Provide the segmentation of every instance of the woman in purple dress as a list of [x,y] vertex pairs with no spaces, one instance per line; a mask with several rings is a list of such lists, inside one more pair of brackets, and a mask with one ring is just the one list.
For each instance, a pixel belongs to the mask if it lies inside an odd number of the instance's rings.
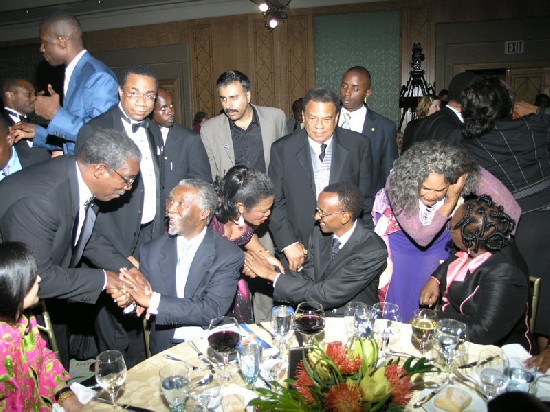
[[[219,199],[219,205],[210,225],[213,230],[244,249],[262,254],[268,261],[284,272],[281,263],[265,248],[261,244],[258,237],[254,232],[257,227],[265,223],[270,215],[274,199],[274,188],[268,176],[258,171],[242,166],[234,166],[226,174],[222,180],[217,180],[215,184]],[[250,292],[245,277],[241,276],[238,285],[237,292],[234,303],[228,315],[233,316],[241,323],[253,323],[253,318]]]
[[480,166],[464,151],[446,142],[429,140],[417,143],[395,161],[394,167],[387,180],[386,187],[377,193],[372,213],[375,221],[375,230],[384,240],[388,248],[389,260],[388,268],[381,277],[379,289],[380,300],[399,304],[404,322],[412,318],[414,309],[418,308],[420,292],[428,278],[450,253],[450,232],[445,228],[457,206],[461,204],[463,196],[471,194],[489,194],[516,222],[522,210],[511,194],[501,182]]

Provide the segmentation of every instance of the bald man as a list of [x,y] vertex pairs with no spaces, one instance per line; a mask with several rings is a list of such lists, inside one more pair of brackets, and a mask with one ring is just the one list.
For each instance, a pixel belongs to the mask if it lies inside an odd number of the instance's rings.
[[[75,144],[78,132],[83,124],[103,113],[118,103],[118,82],[113,72],[104,64],[93,57],[83,48],[82,29],[78,20],[73,16],[64,12],[56,12],[42,19],[39,30],[40,36],[40,51],[48,63],[53,66],[66,65],[63,91],[56,91],[48,84],[48,96],[39,93],[35,102],[35,113],[51,121],[47,128],[24,122],[16,124],[12,128],[16,142],[22,139],[34,138],[34,145],[51,150],[62,150],[66,154],[74,154]],[[61,143],[48,141],[48,135],[58,136]],[[60,92],[64,95],[63,106],[60,106]]]

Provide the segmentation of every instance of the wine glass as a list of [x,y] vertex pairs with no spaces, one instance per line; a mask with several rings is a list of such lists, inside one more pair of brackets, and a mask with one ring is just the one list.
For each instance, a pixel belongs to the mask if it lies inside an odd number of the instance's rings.
[[108,392],[111,398],[114,410],[117,409],[116,399],[119,389],[125,382],[127,375],[127,368],[122,353],[116,350],[108,350],[99,354],[96,359],[95,366],[95,375],[98,385]]
[[279,351],[279,355],[282,359],[283,353],[283,348],[286,347],[286,341],[293,329],[293,321],[294,309],[290,306],[282,305],[272,307],[271,325],[276,336],[277,344]]
[[356,301],[351,301],[346,304],[346,308],[344,316],[344,322],[348,338],[352,338],[360,333],[360,330],[358,330],[357,319],[358,312],[364,312],[364,308],[369,306],[364,303]]
[[504,391],[509,379],[505,372],[508,370],[508,360],[503,351],[499,348],[492,349],[485,349],[480,352],[475,370],[482,385],[483,390],[489,400]]
[[425,353],[430,346],[433,335],[437,326],[437,314],[435,310],[429,309],[416,309],[413,313],[413,318],[411,323],[414,340],[418,343],[419,350],[422,355]]
[[195,400],[195,408],[204,411],[216,410],[220,406],[221,398],[221,387],[219,379],[215,374],[210,374],[210,370],[206,369],[200,369],[190,374],[190,377],[192,390],[190,395],[193,400]]
[[451,366],[454,360],[459,353],[460,345],[466,341],[466,325],[463,323],[453,319],[443,319],[438,321],[435,336],[437,340],[437,345],[438,351],[445,364],[445,381],[443,385],[449,384],[451,382],[450,375]]
[[313,343],[313,336],[314,336],[320,333],[324,330],[325,322],[325,315],[324,310],[321,304],[316,302],[303,302],[298,305],[294,315],[294,323],[296,328],[302,335],[304,339],[304,346],[311,346]]
[[375,314],[373,307],[364,303],[358,302],[355,306],[355,317],[354,315],[355,322],[354,326],[355,330],[354,334],[363,337],[367,336],[372,335],[373,331],[374,324]]
[[228,358],[230,353],[235,351],[240,339],[240,333],[237,321],[234,317],[224,316],[212,319],[209,326],[208,337],[208,341],[211,348],[222,356],[223,362],[222,376],[225,381],[231,381],[231,376],[227,371]]
[[161,386],[161,390],[169,406],[169,410],[172,412],[183,412],[188,395],[189,381],[190,383],[189,372],[189,368],[187,365],[180,363],[170,363],[160,369],[159,373]]
[[396,304],[388,302],[381,302],[373,305],[373,313],[377,321],[375,321],[375,330],[380,337],[381,342],[382,358],[386,357],[390,349],[389,348],[390,341],[396,341],[398,338],[401,326],[400,324],[402,319],[400,312],[399,306]]

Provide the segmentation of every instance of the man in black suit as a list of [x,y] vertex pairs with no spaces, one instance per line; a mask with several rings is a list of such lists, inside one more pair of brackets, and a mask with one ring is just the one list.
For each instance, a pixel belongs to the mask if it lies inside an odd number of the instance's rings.
[[[94,221],[86,221],[85,216],[92,211],[86,209],[86,204],[91,197],[107,205],[124,195],[139,172],[140,153],[137,147],[125,135],[113,130],[106,130],[90,137],[87,143],[80,147],[76,156],[63,156],[26,168],[0,181],[0,231],[3,241],[21,241],[30,246],[36,258],[42,280],[39,294],[40,298],[56,298],[87,303],[95,303],[103,289],[116,289],[119,284],[117,273],[100,269],[74,268],[79,244],[92,247],[92,240],[87,243]],[[116,270],[130,265],[125,259]],[[68,363],[68,354],[64,362]]]
[[171,190],[183,179],[188,178],[200,178],[209,182],[212,181],[210,166],[208,158],[201,139],[190,129],[174,123],[175,109],[173,102],[172,97],[167,90],[159,87],[153,113],[153,120],[159,126],[164,144],[161,155],[164,165],[164,180],[162,183],[161,191],[163,200],[167,199]]
[[142,307],[148,308],[148,315],[154,315],[151,333],[151,353],[155,354],[185,340],[190,340],[204,335],[204,330],[213,318],[225,315],[233,300],[237,287],[237,283],[243,263],[243,254],[239,247],[216,233],[207,226],[217,205],[217,195],[210,184],[200,179],[184,179],[172,190],[167,205],[167,212],[169,219],[169,234],[154,240],[143,247],[140,254],[141,268],[151,283],[153,293],[145,287],[129,279],[131,294]]
[[262,257],[250,252],[246,253],[245,273],[253,272],[257,275],[273,282],[274,287],[273,300],[290,303],[294,305],[304,301],[315,301],[321,303],[327,314],[333,316],[344,316],[346,304],[352,300],[371,304],[378,303],[377,289],[379,277],[385,267],[387,259],[387,251],[384,242],[371,230],[366,228],[358,218],[362,210],[362,197],[357,187],[350,183],[342,182],[329,185],[319,195],[315,217],[320,227],[314,229],[309,245],[308,259],[301,271],[282,274],[266,263]]
[[369,138],[371,145],[373,164],[373,189],[375,193],[384,186],[388,175],[393,166],[393,161],[398,157],[396,126],[394,122],[379,114],[367,106],[366,101],[372,94],[370,73],[365,67],[356,66],[347,70],[343,75],[340,94],[342,106],[340,113],[338,126],[361,133]]
[[305,247],[313,230],[314,222],[312,218],[319,193],[330,183],[349,181],[358,186],[363,198],[363,213],[369,214],[373,203],[372,170],[372,155],[369,139],[361,134],[337,127],[339,95],[327,89],[315,89],[307,92],[304,98],[304,128],[280,139],[272,145],[269,173],[275,187],[275,200],[269,226],[274,238],[278,250],[283,252],[288,260],[290,269],[297,270],[303,263],[306,252]]
[[[7,122],[8,126],[24,121],[28,121],[28,116],[34,112],[34,106],[36,97],[34,86],[28,80],[11,78],[5,80],[2,85],[2,96],[4,104],[4,109],[1,114]],[[33,140],[23,139],[13,145],[19,162],[22,168],[51,158],[50,154],[47,150],[33,146]]]

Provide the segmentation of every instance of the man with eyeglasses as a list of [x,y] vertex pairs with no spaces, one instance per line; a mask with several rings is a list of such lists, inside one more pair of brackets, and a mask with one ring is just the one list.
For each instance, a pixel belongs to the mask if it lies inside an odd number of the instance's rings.
[[163,88],[159,88],[154,110],[152,116],[155,123],[159,126],[164,144],[162,150],[161,155],[164,165],[164,179],[161,190],[163,199],[167,199],[171,190],[183,179],[192,178],[199,178],[212,183],[210,166],[204,146],[200,137],[196,135],[193,130],[175,123],[175,119],[176,109],[173,104],[173,99],[169,92]]
[[367,137],[355,132],[337,127],[338,117],[339,96],[333,91],[326,89],[314,89],[307,92],[304,98],[304,128],[280,139],[272,145],[269,175],[275,187],[276,195],[269,226],[278,249],[284,253],[291,270],[297,270],[302,266],[307,254],[306,246],[313,229],[314,223],[311,215],[320,192],[329,184],[348,181],[356,185],[362,194],[363,203],[364,223],[372,228],[372,220],[369,215],[373,205],[372,158],[370,142]]
[[[121,260],[132,256],[137,260],[142,245],[162,234],[164,226],[164,205],[161,194],[164,167],[160,155],[163,147],[163,143],[159,127],[148,119],[154,108],[157,95],[158,83],[155,73],[147,66],[138,65],[127,68],[121,76],[119,88],[120,103],[103,114],[93,119],[82,127],[78,135],[77,148],[100,129],[112,128],[124,132],[139,148],[142,156],[139,175],[126,195],[100,209],[97,219],[94,237],[100,237],[104,243],[114,245],[116,252],[99,254],[90,261],[97,266],[118,269]],[[104,296],[104,304],[97,315],[99,350],[115,349],[120,350],[125,356],[127,364],[131,367],[145,358],[145,350],[141,320],[133,316],[123,316],[119,308],[108,296]]]
[[[113,107],[117,102],[117,82],[114,73],[103,63],[93,57],[83,46],[82,29],[78,19],[71,14],[61,11],[56,11],[42,19],[39,30],[40,36],[40,51],[48,63],[53,66],[66,65],[63,89],[57,91],[49,84],[46,93],[38,93],[35,104],[36,114],[50,121],[47,128],[26,122],[20,122],[12,127],[17,142],[21,139],[32,139],[35,146],[55,151],[63,150],[64,154],[73,154],[78,133],[83,124]],[[58,140],[52,143],[48,135],[56,136]],[[63,96],[63,106],[60,105],[61,95]]]
[[261,256],[247,251],[244,272],[249,275],[254,274],[273,282],[274,290],[273,299],[294,305],[304,301],[315,301],[322,304],[327,316],[344,316],[346,304],[352,300],[370,304],[378,303],[377,289],[379,277],[386,266],[387,256],[386,246],[380,237],[371,230],[366,228],[358,218],[362,211],[363,202],[361,193],[355,185],[347,182],[330,184],[320,193],[315,211],[315,220],[319,226],[314,229],[310,239],[308,258],[301,271],[287,271],[284,275],[265,262]]

